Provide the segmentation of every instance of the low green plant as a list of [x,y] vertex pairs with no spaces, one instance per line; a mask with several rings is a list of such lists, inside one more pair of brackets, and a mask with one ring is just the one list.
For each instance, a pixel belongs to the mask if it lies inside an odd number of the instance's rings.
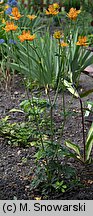
[[16,123],[17,122],[11,123],[10,123],[8,119],[9,119],[9,116],[4,117],[6,118],[1,119],[0,124],[0,135],[6,140],[9,145],[13,145],[18,146],[18,145],[24,147],[31,146],[35,145],[35,143],[39,142],[39,135],[36,129],[35,124],[33,128],[32,126],[30,123],[26,122]]
[[31,189],[35,189],[37,188],[40,192],[41,195],[49,195],[54,192],[60,192],[64,193],[68,188],[68,184],[70,188],[70,183],[71,179],[76,179],[76,171],[74,167],[70,167],[67,165],[61,163],[61,158],[64,158],[67,153],[67,152],[64,147],[63,149],[60,145],[60,147],[58,147],[58,143],[52,143],[48,141],[49,142],[44,142],[44,150],[42,150],[42,147],[40,148],[39,149],[35,155],[34,155],[36,163],[36,167],[38,165],[37,169],[34,172],[33,179],[31,183]]
[[[37,131],[37,120],[35,123],[36,117],[38,120],[39,126],[42,133],[42,139],[47,140],[50,135],[49,129],[51,122],[50,124],[49,113],[49,103],[46,99],[42,99],[34,97],[33,100],[30,100],[30,99],[22,101],[19,106],[20,106],[20,109],[16,109],[14,108],[9,111],[9,113],[22,113],[22,114],[24,117],[24,121],[20,122],[20,124],[16,122],[12,123],[9,120],[12,118],[9,116],[4,117],[6,118],[1,119],[0,124],[0,133],[7,141],[8,139],[8,144],[13,144],[27,146],[31,145],[35,145],[35,141],[37,144],[37,146],[41,144],[38,143],[40,142],[39,131]],[[47,108],[47,112],[46,110]]]
[[[69,168],[65,165],[61,164],[61,158],[64,158],[68,153],[60,144],[60,143],[51,141],[51,136],[50,129],[48,129],[48,134],[46,133],[47,129],[47,122],[45,117],[47,116],[47,121],[49,113],[50,105],[48,100],[44,99],[33,97],[33,99],[29,100],[22,101],[20,105],[22,109],[27,115],[27,117],[29,120],[30,121],[34,120],[34,113],[32,110],[32,106],[33,104],[33,109],[35,109],[36,113],[36,117],[38,118],[39,128],[42,134],[41,133],[42,137],[44,132],[47,136],[48,137],[44,137],[43,142],[39,142],[37,146],[37,150],[34,156],[35,161],[37,169],[34,172],[33,179],[31,183],[31,189],[34,189],[39,188],[41,191],[42,195],[45,195],[47,192],[47,194],[56,190],[56,191],[65,192],[67,188],[67,186],[64,182],[64,177],[65,179],[67,176],[68,179],[73,178],[75,179],[75,172],[74,168]],[[48,126],[49,128],[51,127],[51,123],[48,122]],[[44,115],[44,111],[46,114],[46,110],[48,112],[46,116]],[[40,119],[40,114],[41,116],[43,112],[43,120],[42,117]],[[38,108],[37,110],[36,108],[37,106]],[[38,163],[38,168],[37,166]],[[41,124],[40,122],[41,120]],[[45,129],[45,133],[44,131]],[[50,138],[50,142],[49,140]],[[68,168],[68,172],[67,170]]]
[[26,114],[26,118],[28,117],[29,120],[33,120],[34,118],[34,112],[33,107],[34,105],[35,112],[38,117],[40,115],[44,117],[43,114],[44,116],[44,112],[46,112],[46,108],[49,108],[49,102],[45,99],[41,98],[43,99],[39,98],[33,97],[33,101],[32,99],[28,100],[25,100],[20,103],[20,106],[25,113]]
[[93,124],[92,124],[88,132],[88,133],[85,144],[85,152],[83,155],[81,152],[81,148],[76,144],[69,141],[66,141],[66,145],[69,149],[73,150],[74,153],[70,152],[71,154],[69,156],[76,158],[82,162],[86,163],[90,163],[91,161],[91,153],[93,145]]
[[61,191],[63,193],[66,191],[67,187],[67,185],[65,185],[63,179],[61,182],[57,181],[53,186],[56,190]]
[[[34,116],[30,106],[32,102],[32,101],[26,100],[22,102],[21,101],[20,107],[21,105],[21,109],[14,109],[10,110],[10,114],[12,112],[21,112],[25,115],[27,122],[17,123],[10,123],[9,120],[9,116],[7,116],[0,121],[0,135],[4,137],[8,144],[13,145],[19,145],[23,147],[33,146],[34,145],[36,149],[36,153],[34,154],[34,158],[33,158],[37,168],[38,169],[34,170],[33,179],[31,185],[31,189],[33,189],[40,188],[42,196],[43,195],[48,194],[51,192],[56,191],[54,190],[62,192],[62,193],[66,191],[68,182],[70,178],[74,178],[75,180],[75,172],[74,168],[67,168],[67,166],[62,164],[61,159],[65,157],[68,153],[68,151],[64,148],[57,142],[53,142],[49,141],[49,134],[45,135],[46,133],[47,132],[43,130],[47,127],[44,121],[40,124],[40,119],[38,119],[39,124],[40,126],[42,138],[42,143],[41,140],[39,131],[37,131],[37,126],[34,120]],[[39,109],[39,114],[43,113],[47,104],[48,105],[45,99],[41,99],[33,98],[34,102],[33,103],[35,107],[34,108],[38,106],[40,108],[44,110],[41,113]],[[26,158],[22,158],[22,163],[26,163],[27,162]],[[38,118],[38,113],[36,108],[36,115]],[[67,176],[67,181],[65,184],[65,180]],[[44,115],[42,118],[43,119]],[[51,133],[50,136],[51,138]]]

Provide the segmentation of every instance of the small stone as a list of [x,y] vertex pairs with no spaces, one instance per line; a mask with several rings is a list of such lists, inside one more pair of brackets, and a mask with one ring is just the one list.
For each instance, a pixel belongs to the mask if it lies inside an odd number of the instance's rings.
[[18,95],[19,93],[20,92],[16,91],[15,90],[14,95]]
[[17,152],[18,156],[22,153],[21,152],[20,150]]

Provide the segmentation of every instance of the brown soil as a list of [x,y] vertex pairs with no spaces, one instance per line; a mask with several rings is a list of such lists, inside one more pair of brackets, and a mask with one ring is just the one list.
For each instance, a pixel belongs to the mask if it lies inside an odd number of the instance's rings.
[[[32,200],[30,199],[35,199],[36,196],[40,196],[39,192],[35,192],[35,195],[30,189],[30,185],[33,173],[34,161],[33,162],[34,147],[25,148],[21,147],[16,147],[7,145],[5,139],[1,137],[0,140],[0,199],[2,200],[7,199],[5,200],[11,199],[9,200],[15,199],[23,199],[23,200],[27,199]],[[65,199],[72,200],[70,199],[79,200],[87,199],[89,200],[93,199],[93,163],[88,165],[84,165],[70,158],[69,164],[77,168],[77,176],[80,180],[82,186],[79,187],[78,185],[67,190],[67,192],[54,195],[50,196],[48,199]],[[72,100],[72,96],[68,91],[65,94],[67,108],[69,104],[69,110],[71,113],[68,118],[65,127],[62,143],[63,145],[64,140],[68,139],[80,145],[83,150],[82,141],[82,127],[81,120],[80,105],[78,99],[74,98]],[[1,86],[0,93],[0,118],[4,117],[5,115],[9,115],[9,110],[13,108],[18,108],[20,103],[23,99],[27,98],[24,87],[20,78],[16,75],[14,85],[10,86],[12,87],[7,91]],[[79,91],[83,91],[88,90],[93,88],[93,79],[82,73],[81,78]],[[11,114],[13,121],[18,121],[20,122],[22,118],[21,114]],[[91,121],[85,121],[85,125],[86,135],[91,124]],[[58,125],[60,121],[60,116],[58,116],[58,110],[57,110],[54,117],[57,124]],[[82,100],[84,101],[88,101],[93,101],[93,94],[91,94]],[[57,102],[60,110],[61,97],[61,93],[60,91],[59,96]],[[22,162],[22,158],[27,158],[26,162]],[[51,94],[52,96],[52,91]],[[92,115],[91,118],[92,120]]]

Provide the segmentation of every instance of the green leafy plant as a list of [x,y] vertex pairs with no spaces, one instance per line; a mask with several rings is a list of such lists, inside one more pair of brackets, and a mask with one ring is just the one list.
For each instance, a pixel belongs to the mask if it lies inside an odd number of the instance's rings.
[[[74,88],[71,83],[67,83],[67,81],[63,83],[67,86],[67,88],[73,95],[79,99],[81,110],[82,126],[83,142],[83,156],[81,153],[81,148],[76,144],[69,141],[69,140],[65,142],[66,146],[70,149],[74,151],[74,153],[70,151],[71,154],[69,155],[80,160],[85,163],[90,161],[90,157],[92,149],[93,143],[93,123],[91,126],[88,133],[86,141],[85,140],[84,124],[84,117],[83,108],[82,101],[76,89],[75,90],[75,86]],[[90,92],[89,90],[86,94],[85,92],[85,96],[87,93],[91,93]]]
[[33,145],[34,144],[36,143],[34,142],[39,142],[39,134],[37,133],[35,125],[34,126],[33,128],[32,125],[30,123],[22,122],[20,124],[15,122],[14,123],[10,123],[9,120],[8,122],[9,116],[4,117],[6,118],[1,119],[0,124],[0,135],[5,138],[5,139],[9,145],[22,146],[24,147]]
[[[46,191],[50,192],[54,189],[58,191],[65,192],[67,185],[65,181],[67,174],[67,168],[65,165],[65,171],[62,162],[66,156],[72,156],[78,158],[84,162],[89,160],[92,147],[92,127],[90,130],[86,143],[85,144],[84,121],[84,116],[82,102],[81,98],[76,90],[75,86],[78,86],[79,82],[80,75],[83,70],[93,62],[93,58],[90,54],[90,51],[86,50],[85,45],[77,46],[76,43],[78,40],[79,33],[79,29],[76,24],[73,20],[67,20],[68,24],[68,28],[65,28],[64,34],[63,36],[62,32],[56,33],[57,37],[52,36],[50,25],[50,23],[53,19],[49,16],[49,24],[46,28],[50,31],[37,33],[36,38],[35,38],[27,31],[30,27],[30,22],[26,20],[26,15],[20,21],[19,26],[16,33],[14,34],[10,32],[9,35],[6,33],[7,37],[12,36],[12,39],[16,41],[16,46],[11,46],[5,45],[5,51],[7,54],[9,60],[6,65],[9,69],[19,72],[22,76],[25,88],[27,95],[27,100],[22,101],[20,105],[21,109],[12,109],[11,112],[22,112],[25,116],[25,121],[20,124],[16,123],[12,125],[8,122],[1,123],[1,130],[6,137],[12,142],[22,143],[22,145],[33,145],[33,141],[36,148],[36,151],[34,156],[34,160],[36,164],[36,171],[34,171],[33,180],[30,188],[41,188],[41,192],[45,193]],[[65,95],[64,93],[67,88],[75,97],[79,99],[80,104],[81,108],[82,122],[83,146],[83,158],[81,154],[81,149],[75,144],[71,143],[70,141],[66,141],[66,146],[73,150],[75,154],[69,151],[65,147],[63,148],[62,144],[62,138],[67,114],[66,110],[65,101]],[[60,125],[59,136],[57,136],[56,129],[56,124],[54,120],[55,108],[57,104],[58,94],[61,85],[61,106],[60,104],[61,113],[63,113],[63,117],[60,121]],[[40,26],[38,26],[38,22],[40,25],[41,18],[38,13],[38,18],[31,24],[32,30],[32,34],[40,30]],[[35,92],[34,86],[38,86],[38,96],[34,98]],[[29,82],[31,87],[28,92],[28,85],[27,81]],[[18,39],[19,33],[21,37],[21,40]],[[51,91],[54,87],[54,92]],[[60,113],[56,112],[57,116]],[[23,29],[26,32],[22,32]],[[46,99],[40,99],[44,97]],[[71,177],[69,173],[69,179]],[[27,16],[26,8],[25,11]],[[72,171],[72,176],[74,175]]]
[[[21,14],[23,14],[23,16],[20,20],[20,24],[19,22],[18,24],[20,28],[20,30],[25,30],[23,29],[27,30],[31,29],[32,32],[42,32],[45,28],[45,24],[43,24],[42,19],[40,16],[40,14],[39,9],[36,13],[32,6],[30,7],[23,7],[25,6],[21,4],[20,6],[19,4],[19,9]],[[30,20],[27,16],[29,15],[35,15],[36,17],[37,18]]]
[[39,144],[40,140],[40,135],[38,130],[37,132],[37,120],[35,123],[35,119],[37,118],[39,125],[39,126],[42,131],[42,140],[47,140],[49,134],[51,134],[48,131],[48,127],[50,127],[50,121],[48,115],[48,113],[46,113],[46,108],[48,112],[49,106],[49,102],[45,99],[41,99],[34,97],[32,101],[32,99],[25,100],[20,103],[20,109],[18,109],[14,108],[9,111],[9,113],[17,112],[22,113],[25,118],[20,124],[15,122],[13,123],[8,122],[8,118],[10,118],[6,116],[4,119],[1,119],[0,126],[0,134],[5,137],[8,141],[8,143],[13,144],[25,146],[34,145],[37,143],[37,146],[41,144]]
[[85,159],[83,159],[83,155],[81,153],[81,148],[77,145],[69,141],[66,141],[66,146],[70,149],[74,151],[74,153],[71,152],[71,156],[80,160],[83,162],[86,162],[84,163],[91,161],[91,153],[93,145],[93,124],[92,124],[89,130],[86,141],[85,146]]
[[58,180],[53,186],[55,189],[61,191],[62,193],[66,191],[67,187],[68,186],[64,184],[64,181],[59,182]]
[[57,50],[57,46],[55,42],[54,40],[53,42],[52,37],[50,40],[50,37],[48,33],[45,33],[47,34],[42,37],[41,38],[38,34],[37,37],[36,42],[33,44],[29,42],[24,44],[20,43],[17,44],[16,49],[16,54],[14,57],[15,63],[11,63],[10,66],[12,68],[16,70],[17,70],[25,75],[25,77],[27,77],[33,81],[37,81],[41,86],[51,85],[50,84],[52,85],[53,81],[54,80],[58,69],[57,70],[58,66],[57,65],[58,59],[55,54]]
[[[11,62],[8,63],[7,66],[8,67],[18,71],[27,77],[30,81],[34,81],[38,82],[38,84],[45,87],[48,85],[52,87],[53,86],[54,86],[57,80],[59,72],[60,70],[61,82],[63,78],[63,74],[64,72],[64,77],[71,81],[78,86],[80,78],[81,72],[88,66],[93,63],[93,59],[91,55],[89,50],[87,50],[85,46],[77,46],[76,43],[78,40],[79,33],[80,31],[79,21],[77,18],[76,22],[69,19],[65,18],[66,22],[65,24],[66,28],[64,30],[64,37],[62,36],[61,40],[65,40],[68,44],[67,50],[66,48],[60,48],[60,54],[59,52],[59,48],[58,40],[56,41],[50,34],[50,32],[45,33],[41,32],[41,33],[36,35],[36,38],[33,43],[28,41],[29,42],[20,43],[17,38],[17,34],[13,35],[13,36],[16,41],[16,46],[13,52],[12,53],[8,53],[8,49],[6,47],[6,51],[10,56]],[[82,35],[86,34],[85,33],[84,26],[82,26]],[[32,33],[37,32],[33,26],[32,31]],[[26,26],[26,30],[30,29]],[[20,29],[20,34],[22,30],[23,29]]]
[[[64,193],[67,190],[68,186],[70,187],[69,181],[72,179],[76,180],[76,169],[75,171],[74,167],[70,167],[64,164],[61,164],[60,158],[62,157],[64,158],[66,154],[67,156],[67,151],[63,148],[60,145],[60,148],[58,148],[58,144],[55,143],[51,144],[51,142],[44,142],[44,150],[40,149],[37,152],[34,156],[36,161],[36,167],[38,163],[39,164],[38,168],[34,171],[33,179],[31,183],[31,189],[39,189],[40,193],[45,196],[46,195],[48,195],[54,191],[54,194],[56,190],[56,192],[60,192]],[[46,161],[47,159],[47,163]]]
[[85,70],[84,69],[88,66],[92,64],[93,60],[93,58],[92,58],[90,50],[88,50],[84,47],[80,46],[77,46],[76,43],[78,40],[79,33],[78,32],[79,30],[77,29],[76,31],[72,33],[72,38],[69,46],[67,50],[67,53],[66,53],[68,57],[66,61],[65,62],[66,66],[65,70],[68,72],[66,73],[66,72],[64,73],[67,74],[67,78],[72,82],[73,82],[74,85],[78,86],[79,84],[81,72]]

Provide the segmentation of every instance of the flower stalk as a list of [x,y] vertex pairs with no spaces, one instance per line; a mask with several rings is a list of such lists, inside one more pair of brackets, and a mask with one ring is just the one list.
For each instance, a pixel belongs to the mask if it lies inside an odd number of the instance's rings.
[[85,162],[86,160],[86,151],[85,138],[85,128],[84,119],[83,106],[81,98],[79,98],[81,110],[81,114],[82,122],[82,126],[83,140],[83,144],[84,150],[83,153],[84,151],[83,156]]

